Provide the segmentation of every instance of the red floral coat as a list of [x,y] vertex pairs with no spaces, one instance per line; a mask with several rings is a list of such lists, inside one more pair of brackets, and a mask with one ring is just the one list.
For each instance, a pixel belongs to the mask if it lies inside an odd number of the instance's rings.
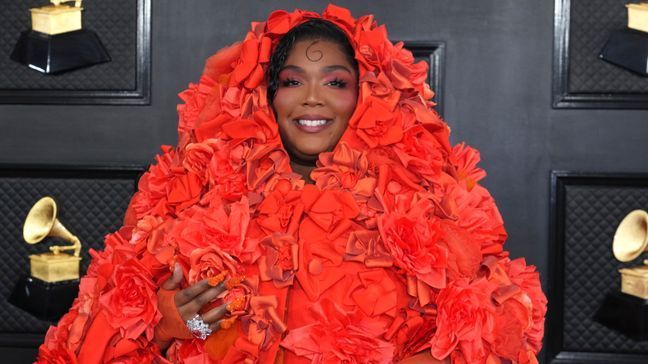
[[[222,50],[208,60],[201,80],[180,95],[185,104],[179,106],[179,141],[177,147],[165,147],[142,179],[129,207],[124,227],[106,238],[104,251],[91,251],[93,259],[71,310],[46,335],[37,362],[150,362],[225,363],[282,361],[289,363],[391,363],[427,349],[437,359],[449,358],[456,363],[535,363],[541,344],[546,304],[537,273],[521,259],[510,260],[503,246],[507,233],[491,195],[478,183],[486,174],[477,165],[480,153],[462,144],[451,147],[448,127],[433,109],[432,93],[425,81],[428,65],[414,62],[413,54],[388,40],[386,29],[369,15],[355,20],[348,10],[331,5],[321,15],[301,10],[273,12],[266,22],[254,22],[244,41]],[[348,128],[333,152],[322,153],[311,177],[316,183],[308,186],[300,176],[292,172],[267,100],[263,77],[274,45],[289,29],[311,18],[323,18],[339,26],[349,37],[359,64],[359,101]],[[214,305],[244,296],[245,304],[232,328],[218,331],[206,340],[175,339],[163,358],[153,341],[154,331],[162,316],[156,293],[175,262],[182,264],[186,286],[223,272],[247,277],[242,285],[223,294]]]

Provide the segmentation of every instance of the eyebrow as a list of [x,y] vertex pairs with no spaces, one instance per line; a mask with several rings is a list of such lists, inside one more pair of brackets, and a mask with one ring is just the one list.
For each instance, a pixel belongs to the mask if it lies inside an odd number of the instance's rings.
[[[348,72],[349,74],[353,74],[353,72],[347,67],[343,65],[330,65],[332,66],[327,66],[322,68],[322,71],[326,73],[338,70],[342,70]],[[305,73],[304,69],[298,66],[292,65],[286,65],[279,71],[290,70],[294,71],[298,73]]]

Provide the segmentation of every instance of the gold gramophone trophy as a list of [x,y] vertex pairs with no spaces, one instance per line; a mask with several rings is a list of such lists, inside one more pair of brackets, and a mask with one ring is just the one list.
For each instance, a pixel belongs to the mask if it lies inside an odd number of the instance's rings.
[[608,39],[599,54],[599,58],[610,63],[623,68],[644,77],[648,76],[648,70],[646,66],[648,59],[648,2],[638,3],[633,2],[625,5],[627,9],[627,27],[615,30],[611,32]]
[[[44,6],[30,9],[32,25],[31,29],[22,33],[11,55],[11,59],[25,65],[34,70],[47,74],[55,74],[110,61],[110,56],[96,34],[92,31],[82,27],[82,0],[49,0],[51,4]],[[75,3],[69,6],[65,3]]]
[[[613,253],[616,259],[622,262],[630,262],[638,257],[648,249],[648,212],[641,210],[634,210],[627,215],[621,222],[616,231],[613,242]],[[621,273],[621,292],[644,299],[648,299],[648,260],[644,260],[642,265],[629,268],[623,268],[618,271]]]
[[[620,290],[608,293],[595,317],[596,320],[609,327],[617,330],[636,340],[648,340],[648,260],[644,260],[642,265],[619,269],[621,276]],[[641,210],[634,210],[625,216],[618,226],[613,239],[612,249],[614,257],[621,262],[631,262],[648,250],[648,212]]]
[[[53,245],[49,247],[49,252],[29,255],[31,277],[24,277],[19,281],[10,298],[11,303],[40,318],[51,321],[55,321],[69,309],[78,292],[81,243],[79,239],[67,230],[57,218],[57,205],[52,197],[43,197],[32,206],[25,220],[23,231],[24,240],[31,245],[39,243],[47,237],[55,237],[73,244],[66,246]],[[65,253],[72,250],[72,254]]]

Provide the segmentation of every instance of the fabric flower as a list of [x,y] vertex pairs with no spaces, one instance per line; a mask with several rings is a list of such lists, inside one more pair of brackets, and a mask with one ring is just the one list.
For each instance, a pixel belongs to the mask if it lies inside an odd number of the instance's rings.
[[386,212],[399,212],[404,213],[408,211],[411,207],[419,199],[416,197],[422,193],[428,194],[421,185],[415,182],[415,175],[410,172],[401,165],[390,161],[385,161],[383,157],[373,155],[369,155],[370,165],[375,164],[377,171],[377,177],[374,197],[380,206],[379,208],[374,205],[374,209]]
[[380,99],[370,96],[367,100],[358,106],[354,114],[349,122],[349,127],[357,129],[356,133],[362,141],[371,148],[378,146],[386,146],[400,141],[403,135],[402,124],[400,114],[395,110],[395,106],[391,105]]
[[[251,108],[250,110],[241,110],[241,112],[250,113],[249,117],[242,117],[230,119],[222,123],[221,128],[224,137],[231,140],[236,144],[248,141],[255,141],[264,144],[270,145],[279,143],[278,136],[278,128],[276,123],[272,117],[266,112],[262,110],[253,111]],[[243,104],[241,107],[245,107]]]
[[131,260],[116,267],[111,279],[111,288],[98,300],[111,317],[111,324],[120,330],[123,337],[133,339],[144,333],[148,339],[152,340],[154,326],[160,320],[161,315],[157,310],[157,302],[156,287],[142,264],[135,260]]
[[389,267],[393,265],[393,257],[383,245],[380,235],[377,231],[367,230],[358,230],[349,234],[344,259],[348,261],[355,261],[363,263],[368,267]]
[[256,39],[250,37],[243,42],[241,46],[241,53],[236,65],[233,70],[230,80],[230,86],[243,85],[249,89],[253,89],[260,83],[263,78],[263,69],[259,61],[259,54],[260,48],[265,47],[269,48],[269,38],[264,38],[261,43]]
[[453,280],[460,278],[471,278],[475,277],[483,258],[480,242],[474,235],[458,226],[455,221],[442,220],[441,229],[443,232],[443,238],[441,243],[449,252],[448,256],[447,269],[448,279]]
[[315,169],[311,175],[317,186],[321,189],[338,189],[349,190],[355,195],[367,198],[371,196],[376,185],[376,181],[374,177],[368,176],[368,161],[365,154],[358,150],[353,149],[342,141],[333,152],[321,153],[319,157],[318,164],[319,168]]
[[167,205],[172,208],[175,213],[179,212],[199,201],[203,188],[200,176],[190,172],[186,174],[177,174],[168,182],[167,193]]
[[367,97],[372,96],[385,100],[388,104],[392,105],[399,101],[401,92],[397,91],[385,73],[378,73],[378,76],[373,72],[366,72],[360,81],[361,89],[361,99],[364,101]]
[[201,113],[205,106],[209,93],[214,82],[209,76],[203,76],[198,84],[190,84],[188,89],[178,95],[185,103],[178,106],[177,109],[179,117],[179,121],[178,130],[181,134],[189,131],[195,128],[195,125],[199,115]]
[[214,152],[214,150],[207,141],[202,143],[190,143],[185,148],[185,154],[182,164],[190,172],[198,176],[203,183],[203,185],[207,178],[206,171]]
[[168,147],[163,147],[164,154],[156,157],[157,164],[151,166],[148,172],[141,177],[138,183],[138,191],[133,198],[131,203],[138,219],[148,215],[155,215],[163,217],[171,213],[166,203],[166,186],[168,182],[173,176],[173,172],[172,167],[177,166],[178,162],[175,151]]
[[471,233],[471,239],[479,243],[482,254],[498,255],[502,254],[504,242],[507,236],[502,218],[492,197],[484,187],[476,185],[472,190],[468,191],[457,185],[447,189],[443,203],[449,213],[456,218],[457,225],[467,232]]
[[286,323],[281,319],[280,315],[277,311],[278,305],[278,301],[276,296],[255,296],[250,298],[250,306],[252,314],[248,319],[249,325],[247,329],[249,342],[257,344],[262,351],[274,343],[279,335],[284,333],[287,329]]
[[489,280],[498,283],[500,287],[492,294],[497,308],[495,316],[495,327],[492,334],[487,338],[491,343],[492,349],[498,356],[515,360],[519,357],[535,359],[535,355],[540,351],[544,332],[544,318],[547,308],[547,300],[540,288],[539,278],[534,266],[527,266],[523,258],[511,261],[507,258],[498,259],[490,256],[484,261],[483,270]]
[[167,350],[166,357],[173,363],[182,363],[180,362],[192,363],[209,364],[210,361],[206,351],[204,343],[200,340],[197,339],[174,341],[171,346]]
[[421,352],[426,349],[429,349],[430,345],[429,341],[434,335],[436,331],[436,310],[430,310],[424,314],[416,310],[401,308],[398,314],[394,319],[385,337],[391,341],[396,343],[395,361],[399,361]]
[[450,156],[450,161],[455,170],[456,176],[459,181],[465,184],[466,188],[470,190],[482,179],[486,176],[486,172],[483,169],[476,167],[480,160],[480,155],[478,151],[470,147],[465,145],[465,143],[459,143],[454,147]]
[[[360,69],[376,73],[382,70],[384,61],[388,58],[390,43],[384,41],[388,36],[385,26],[377,26],[373,19],[365,18],[360,21],[368,26],[360,32],[354,37],[358,43],[358,48],[356,52],[356,59],[364,66]],[[363,71],[360,76],[364,76]]]
[[397,295],[396,285],[392,278],[382,269],[375,269],[358,273],[359,285],[350,288],[350,296],[364,314],[368,316],[377,316],[386,314],[392,317],[396,315]]
[[386,329],[376,321],[370,320],[360,312],[347,312],[334,303],[328,300],[323,300],[314,305],[311,310],[316,319],[313,324],[291,330],[281,343],[284,348],[292,351],[299,356],[309,359],[313,363],[391,363],[394,349],[392,344],[381,339]]
[[234,148],[229,148],[225,142],[220,140],[208,144],[214,149],[214,153],[208,165],[206,173],[211,187],[210,193],[229,201],[239,201],[248,191],[246,184],[246,177],[244,173],[243,167],[245,163],[244,158],[249,152],[249,147],[243,143]]
[[121,339],[114,343],[107,351],[104,355],[104,360],[117,364],[140,364],[163,363],[169,363],[161,357],[159,347],[154,343],[141,340]]
[[303,203],[301,202],[300,193],[296,191],[283,191],[277,190],[267,194],[265,199],[258,207],[259,215],[257,219],[257,223],[264,231],[267,235],[275,233],[286,232],[291,234],[295,233],[297,229],[299,220],[303,211]]
[[449,356],[451,352],[457,348],[460,350],[467,363],[479,362],[488,355],[482,339],[483,332],[492,332],[494,325],[493,316],[494,308],[490,302],[491,293],[495,290],[496,285],[484,279],[480,279],[471,283],[466,279],[459,279],[452,282],[440,292],[437,298],[437,331],[431,342],[431,352],[434,357],[441,360]]
[[97,278],[85,277],[80,280],[78,297],[75,301],[73,310],[71,311],[72,315],[59,320],[60,324],[68,320],[71,320],[69,327],[69,335],[67,338],[67,342],[70,348],[76,351],[79,347],[81,345],[85,327],[95,308],[99,297]]
[[177,243],[181,253],[186,256],[190,256],[195,249],[206,248],[212,245],[233,256],[238,258],[242,261],[252,261],[258,243],[252,240],[246,239],[246,233],[250,218],[248,201],[245,197],[241,201],[228,205],[229,213],[222,204],[211,208],[197,208],[191,211],[191,214],[176,223],[170,234]]
[[[79,306],[81,306],[80,300],[75,300],[71,310],[60,319],[58,327],[50,326],[45,335],[45,342],[40,346],[38,356],[35,362],[46,364],[58,364],[77,363],[76,350],[83,333],[83,323],[79,326],[74,324],[79,316]],[[86,290],[88,286],[87,284],[80,287]]]
[[423,88],[427,75],[429,67],[427,63],[422,61],[414,63],[414,58],[411,52],[404,48],[403,42],[397,42],[391,49],[391,57],[388,58],[390,62],[387,69],[391,72],[386,72],[394,86],[400,89],[404,89],[417,88],[420,93],[426,96],[433,97],[428,92],[427,96]]
[[351,194],[338,191],[327,190],[321,191],[312,185],[306,185],[302,191],[301,197],[305,212],[312,220],[316,224],[326,232],[331,234],[331,238],[336,237],[351,227],[351,219],[355,218],[359,212],[358,207]]
[[394,149],[400,160],[406,168],[416,173],[421,177],[431,182],[441,173],[447,159],[447,155],[441,146],[432,135],[422,125],[417,125],[404,132],[403,139],[396,145]]
[[157,260],[159,264],[168,265],[175,253],[175,246],[168,243],[168,234],[171,230],[175,220],[165,220],[160,217],[148,215],[137,222],[128,244],[135,246],[136,251],[141,249],[139,247],[145,248],[147,253],[152,255]]
[[[75,353],[69,349],[61,346],[56,346],[50,345],[48,346],[41,346],[39,349],[39,354],[36,359],[36,363],[47,364],[74,364],[78,363]],[[46,341],[52,342],[51,335],[46,335]]]
[[238,42],[230,46],[225,47],[207,59],[203,73],[211,79],[216,80],[220,83],[228,83],[221,77],[228,76],[233,71],[235,62],[240,56],[242,46],[240,42]]
[[228,273],[229,277],[235,276],[237,272],[237,262],[228,254],[224,252],[219,248],[215,246],[209,246],[202,249],[196,249],[190,253],[190,268],[188,276],[188,280],[189,284],[193,284],[204,279],[209,279],[219,274],[224,271]]
[[247,158],[247,185],[250,190],[257,190],[262,189],[263,184],[275,173],[284,173],[289,171],[289,160],[286,152],[279,148],[278,145],[272,145],[261,147],[253,148]]
[[276,233],[261,241],[260,244],[264,250],[264,254],[258,260],[260,278],[263,282],[272,280],[277,289],[289,286],[293,284],[294,275],[299,266],[298,244],[293,235],[287,234]]
[[385,215],[378,220],[378,226],[385,247],[392,257],[397,265],[406,271],[408,275],[414,276],[432,287],[441,288],[446,287],[447,250],[438,243],[442,236],[441,227],[439,221],[427,219],[424,215],[416,217],[397,214]]

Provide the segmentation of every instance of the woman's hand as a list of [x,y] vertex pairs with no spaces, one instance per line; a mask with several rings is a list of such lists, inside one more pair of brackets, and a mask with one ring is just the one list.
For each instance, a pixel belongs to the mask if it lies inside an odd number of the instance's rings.
[[[226,290],[224,281],[212,287],[206,279],[198,282],[184,289],[177,291],[184,276],[180,265],[176,264],[172,275],[162,285],[158,293],[158,307],[163,316],[155,329],[155,341],[162,350],[167,348],[173,339],[189,339],[193,337],[192,333],[187,329],[185,322],[192,318],[202,310],[204,306],[210,302]],[[223,304],[200,315],[205,323],[209,325],[209,329],[216,331],[222,326],[231,325],[230,319],[225,318],[228,304]]]
[[[225,291],[225,280],[212,287],[209,285],[208,278],[177,292],[174,297],[175,304],[178,312],[183,321],[189,320],[201,311],[202,307],[210,302]],[[224,317],[227,312],[227,304],[223,304],[201,315],[202,319],[209,325],[210,329],[214,331],[219,328],[219,321]],[[183,276],[182,270],[180,266],[176,264],[172,275],[161,287],[167,290],[176,290],[179,286]]]

